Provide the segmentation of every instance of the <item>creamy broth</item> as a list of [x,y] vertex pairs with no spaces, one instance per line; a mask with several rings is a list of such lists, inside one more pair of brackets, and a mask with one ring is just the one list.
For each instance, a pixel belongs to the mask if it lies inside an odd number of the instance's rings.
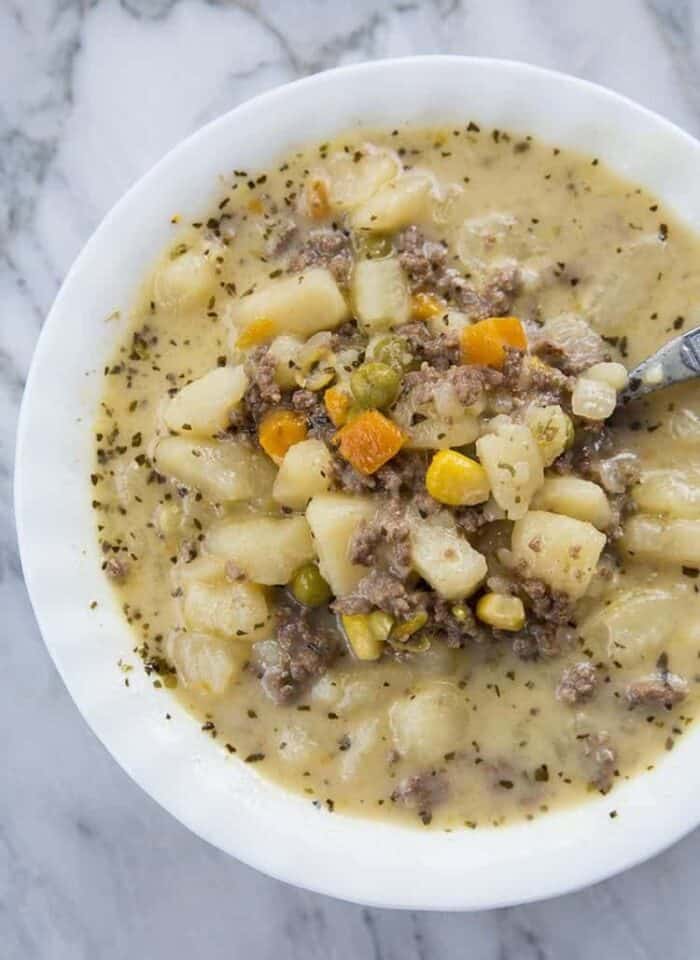
[[[457,130],[366,131],[295,153],[267,171],[233,171],[201,222],[183,223],[174,210],[172,242],[148,276],[106,375],[97,423],[93,491],[100,543],[144,664],[157,686],[171,690],[230,755],[327,809],[443,828],[501,825],[607,792],[614,812],[614,785],[653,767],[687,730],[697,710],[700,646],[700,539],[700,394],[692,384],[663,392],[611,417],[609,446],[596,448],[601,423],[567,409],[579,446],[589,444],[594,464],[561,448],[555,462],[533,464],[550,480],[572,474],[605,490],[600,534],[586,521],[597,550],[584,592],[552,628],[552,611],[532,613],[536,598],[521,592],[512,530],[523,522],[521,496],[530,500],[530,515],[570,515],[550,487],[520,491],[510,509],[502,502],[481,498],[475,529],[459,520],[458,539],[472,548],[459,570],[474,562],[476,583],[447,597],[452,641],[464,621],[470,626],[454,647],[430,619],[403,644],[385,633],[413,615],[383,620],[370,639],[378,659],[362,660],[327,606],[310,614],[310,629],[336,633],[336,654],[277,703],[259,677],[277,661],[275,609],[298,609],[279,577],[317,560],[322,527],[338,519],[308,513],[316,540],[306,529],[305,504],[337,494],[371,502],[363,517],[391,508],[388,488],[352,492],[337,473],[339,453],[326,423],[320,429],[313,409],[296,411],[290,430],[308,418],[296,440],[320,438],[334,464],[317,470],[310,446],[300,473],[315,476],[313,494],[295,491],[282,503],[270,493],[277,468],[235,407],[260,399],[234,371],[262,356],[271,339],[296,331],[298,352],[316,307],[289,308],[289,329],[274,323],[278,307],[246,309],[261,293],[304,270],[324,271],[329,259],[298,261],[311,230],[345,237],[330,258],[338,286],[309,289],[346,339],[332,344],[333,356],[346,349],[347,371],[327,371],[327,339],[274,407],[290,409],[293,390],[335,388],[352,401],[350,376],[363,361],[367,342],[347,329],[350,307],[382,335],[391,333],[371,290],[358,290],[358,262],[401,264],[397,310],[452,345],[466,342],[460,330],[483,320],[492,290],[512,272],[503,312],[520,319],[537,362],[566,369],[566,351],[534,348],[551,319],[574,313],[600,335],[609,361],[631,367],[681,330],[693,326],[700,292],[698,239],[645,191],[617,177],[596,159],[473,125]],[[475,433],[465,440],[463,413],[448,422],[461,455],[488,463],[479,436],[503,436],[515,426],[542,452],[528,409],[552,405],[531,383],[514,401],[507,384],[488,385],[478,403],[466,403]],[[230,529],[260,517],[299,522],[270,535],[253,575],[229,544],[244,549]],[[440,289],[411,272],[411,226],[443,248]],[[527,622],[498,629],[474,613],[484,593],[522,598]],[[187,423],[191,406],[172,407],[179,390],[214,370],[220,377]],[[377,195],[397,178],[416,178],[409,213],[378,204]],[[419,591],[433,574],[430,558],[418,562],[415,532],[413,570],[403,580]],[[416,526],[438,522],[405,490],[402,502]],[[562,600],[560,570],[546,583],[543,603]],[[556,383],[568,402],[587,365]],[[279,359],[277,378],[297,377],[301,360]],[[246,461],[214,462],[242,441]],[[418,455],[424,469],[443,442],[444,433]],[[576,504],[579,523],[601,504]],[[488,558],[488,572],[479,574],[473,551]],[[637,456],[640,480],[622,469]],[[538,531],[526,547],[538,554],[543,540]],[[384,411],[392,423],[404,393]],[[452,530],[451,506],[436,515]],[[233,398],[221,421],[221,394]],[[321,558],[321,571],[330,579],[331,560]],[[421,413],[404,431],[426,423]],[[544,630],[527,633],[532,617]],[[615,380],[619,366],[600,375]],[[183,462],[182,443],[194,445]],[[566,673],[584,662],[583,675]],[[250,557],[264,549],[251,541]],[[324,331],[323,316],[310,335]],[[569,556],[578,564],[578,541]]]

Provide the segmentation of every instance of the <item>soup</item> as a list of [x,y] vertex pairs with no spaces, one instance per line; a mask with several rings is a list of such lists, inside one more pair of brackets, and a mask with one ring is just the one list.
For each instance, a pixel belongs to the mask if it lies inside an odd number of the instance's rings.
[[202,220],[184,223],[174,210],[172,241],[149,273],[108,368],[95,429],[94,503],[105,572],[113,580],[145,668],[156,686],[173,693],[232,757],[329,810],[448,829],[499,825],[586,800],[653,766],[689,727],[696,712],[700,647],[700,397],[692,384],[620,408],[628,368],[693,322],[689,311],[699,299],[698,239],[645,191],[618,178],[598,160],[471,123],[459,129],[363,131],[292,154],[267,171],[233,170]]

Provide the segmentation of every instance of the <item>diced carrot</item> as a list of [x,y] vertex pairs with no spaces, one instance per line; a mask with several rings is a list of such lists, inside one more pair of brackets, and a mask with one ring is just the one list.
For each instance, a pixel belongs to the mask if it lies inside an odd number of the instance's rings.
[[419,320],[426,320],[434,316],[444,313],[447,309],[445,303],[438,298],[429,294],[420,292],[415,294],[411,297],[411,313],[413,318]]
[[462,359],[463,363],[470,363],[501,368],[505,359],[505,347],[510,347],[523,351],[527,349],[527,337],[521,321],[515,317],[490,317],[462,329],[460,337]]
[[275,462],[279,463],[290,447],[306,438],[307,434],[306,419],[302,414],[286,409],[269,411],[264,417],[258,429],[258,436],[261,447]]
[[260,318],[255,320],[246,327],[237,338],[236,345],[238,348],[245,349],[250,347],[259,345],[273,338],[277,331],[276,325],[273,320],[266,318]]
[[342,427],[346,422],[351,403],[351,399],[348,393],[340,387],[335,386],[327,389],[324,394],[324,404],[329,417],[335,427]]
[[330,213],[330,205],[327,185],[325,181],[316,177],[307,183],[306,190],[308,210],[312,219],[319,220],[327,218]]
[[369,410],[362,413],[348,423],[336,434],[335,441],[339,446],[340,453],[357,471],[370,476],[399,452],[405,438],[398,426],[376,410]]

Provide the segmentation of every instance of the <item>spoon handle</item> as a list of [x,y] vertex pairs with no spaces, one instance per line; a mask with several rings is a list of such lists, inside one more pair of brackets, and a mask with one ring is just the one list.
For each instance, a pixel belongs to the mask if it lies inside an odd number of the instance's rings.
[[624,403],[667,386],[700,376],[700,326],[670,341],[630,372],[628,387],[620,394],[620,400]]

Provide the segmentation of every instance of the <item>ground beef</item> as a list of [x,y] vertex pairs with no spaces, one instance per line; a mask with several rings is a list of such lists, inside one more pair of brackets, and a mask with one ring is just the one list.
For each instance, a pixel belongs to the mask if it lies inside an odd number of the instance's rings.
[[290,273],[299,272],[309,267],[323,267],[330,270],[337,282],[344,285],[348,282],[353,261],[349,238],[344,232],[333,230],[325,229],[312,232],[297,250],[293,253],[286,267]]
[[486,503],[473,506],[466,506],[453,508],[453,516],[458,526],[468,535],[476,533],[486,525],[499,518],[493,515],[495,507],[487,501]]
[[366,346],[366,339],[354,321],[347,321],[331,333],[331,350],[336,353],[349,349],[356,349],[363,353]]
[[431,822],[433,809],[438,805],[446,800],[449,792],[449,783],[446,773],[433,770],[417,774],[410,775],[401,781],[391,795],[391,800],[416,810],[423,823],[427,825]]
[[103,568],[107,576],[111,579],[119,581],[125,579],[129,572],[130,567],[128,561],[111,555],[105,562]]
[[[433,639],[444,642],[449,648],[463,648],[468,641],[483,643],[489,638],[489,630],[477,622],[467,604],[459,604],[443,599],[436,592],[431,592],[426,599],[426,607],[429,617],[427,632]],[[455,615],[455,611],[459,611],[459,616]]]
[[[457,399],[465,406],[469,406],[477,401],[484,392],[501,384],[503,378],[499,372],[486,367],[473,366],[469,364],[454,366],[444,370],[424,364],[420,370],[409,372],[404,376],[402,395],[407,402],[416,406],[427,403],[432,400],[436,386],[447,382],[454,388]],[[411,327],[423,326],[419,324],[410,324]]]
[[328,443],[337,430],[328,416],[325,406],[319,394],[304,388],[293,392],[291,399],[292,407],[296,410],[306,415],[309,435]]
[[423,321],[415,321],[396,328],[396,333],[404,338],[408,343],[412,352],[419,361],[428,363],[432,367],[440,370],[444,370],[460,362],[459,340],[456,334],[449,332],[433,333]]
[[537,620],[547,623],[558,625],[563,625],[571,622],[574,606],[567,594],[552,590],[549,586],[540,580],[531,579],[514,580],[515,591],[521,598]]
[[503,384],[507,396],[513,399],[515,406],[523,407],[532,404],[539,406],[556,405],[569,407],[569,398],[573,385],[572,379],[553,367],[539,362],[514,348],[506,347],[503,371]]
[[597,733],[585,735],[581,739],[583,746],[584,756],[588,759],[590,768],[590,782],[603,793],[608,793],[613,783],[617,758],[617,753],[607,732],[602,731]]
[[536,336],[531,338],[530,347],[532,352],[550,365],[569,375],[576,375],[595,364],[610,358],[604,342],[598,333],[580,316],[573,314],[562,314],[547,321]]
[[278,614],[278,628],[276,640],[279,648],[280,660],[278,664],[265,667],[260,680],[265,693],[278,704],[288,704],[299,698],[318,677],[322,675],[334,660],[339,652],[338,636],[329,630],[309,623],[308,614],[297,607],[282,607]]
[[350,541],[349,555],[352,562],[366,566],[386,565],[392,574],[402,579],[408,575],[411,567],[410,544],[410,534],[404,506],[398,499],[392,499],[389,503],[381,505],[371,520],[362,522]]
[[334,458],[334,475],[336,486],[345,491],[353,493],[363,493],[374,491],[387,494],[393,497],[404,494],[412,498],[425,491],[425,475],[430,457],[421,451],[406,451],[400,453],[376,472],[369,476],[362,474],[354,469],[349,463],[339,456]]
[[503,635],[504,640],[507,636],[513,637],[513,652],[523,660],[534,660],[542,658],[548,659],[558,656],[562,650],[571,646],[573,638],[572,632],[568,627],[558,626],[554,623],[528,623],[524,630],[515,635]]
[[297,225],[291,220],[284,220],[276,223],[271,228],[266,239],[266,254],[270,257],[280,257],[287,252],[298,235],[299,229]]
[[333,606],[334,612],[351,615],[370,612],[375,609],[379,609],[399,619],[408,619],[420,604],[424,595],[418,591],[409,591],[400,578],[386,572],[373,568],[359,583],[353,591],[334,601]]
[[657,670],[655,674],[630,683],[626,688],[625,697],[631,708],[640,705],[651,707],[658,707],[662,706],[668,709],[685,698],[688,692],[688,685],[686,680],[679,676],[668,671],[668,656],[663,652],[657,662]]
[[[249,379],[249,385],[245,393],[243,406],[249,417],[256,425],[271,406],[279,404],[282,398],[281,390],[275,379],[276,369],[276,362],[267,347],[263,346],[254,350],[246,360],[245,369]],[[234,415],[234,426],[239,426],[240,414],[237,410]]]
[[427,240],[417,226],[411,226],[398,235],[397,242],[399,261],[407,276],[412,290],[430,293],[445,299],[469,315],[470,319],[480,319],[490,316],[500,316],[508,313],[520,286],[520,271],[515,263],[494,270],[481,288],[477,288],[456,269],[448,265],[448,251],[444,245]]
[[582,661],[565,669],[555,692],[556,697],[559,701],[570,704],[575,704],[591,700],[597,684],[597,675],[595,666],[589,661]]

